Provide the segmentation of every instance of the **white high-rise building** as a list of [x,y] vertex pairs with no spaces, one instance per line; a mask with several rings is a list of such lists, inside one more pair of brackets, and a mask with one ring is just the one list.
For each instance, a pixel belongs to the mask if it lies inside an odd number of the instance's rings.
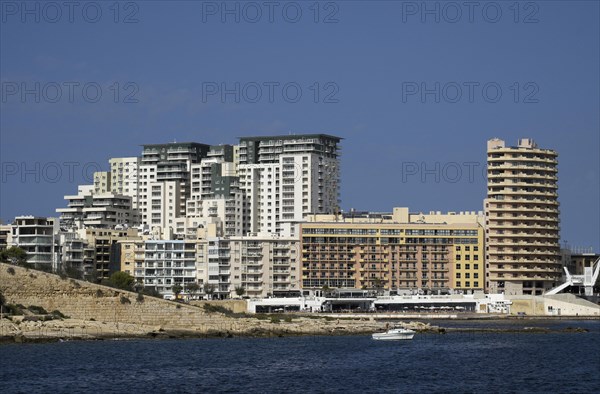
[[169,234],[173,232],[177,219],[186,216],[186,202],[189,198],[191,193],[190,180],[190,172],[192,164],[199,163],[206,156],[211,146],[197,143],[170,143],[166,144],[158,144],[144,145],[138,177],[139,206],[143,224],[148,226],[154,231],[158,231],[163,234]]
[[322,134],[310,134],[267,137],[241,137],[239,148],[239,167],[240,187],[246,196],[246,210],[247,230],[253,233],[281,233],[283,223],[301,222],[307,214],[331,214],[339,212],[339,190],[340,186],[339,153],[339,137]]
[[220,222],[220,235],[229,236],[243,235],[245,231],[244,222],[244,205],[245,197],[239,186],[239,178],[233,158],[233,147],[229,145],[212,146],[207,158],[201,160],[200,164],[193,164],[191,168],[191,192],[190,197],[187,201],[187,218],[210,218],[210,222]]
[[93,191],[96,194],[102,194],[111,192],[111,179],[110,172],[101,171],[99,172],[94,172],[93,177],[94,178]]
[[138,209],[139,203],[138,174],[141,160],[137,157],[127,157],[125,158],[111,158],[109,161],[111,169],[110,172],[110,185],[112,193],[131,197],[132,207],[134,209]]

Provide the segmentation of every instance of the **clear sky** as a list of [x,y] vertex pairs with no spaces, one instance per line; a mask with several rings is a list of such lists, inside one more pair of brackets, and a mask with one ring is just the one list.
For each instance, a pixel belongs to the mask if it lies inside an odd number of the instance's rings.
[[140,155],[142,143],[197,141],[210,144],[237,143],[237,136],[300,133],[328,133],[343,137],[342,174],[342,208],[390,212],[393,206],[408,206],[413,211],[481,210],[487,186],[484,176],[486,141],[496,136],[515,146],[519,137],[531,137],[542,147],[558,150],[562,240],[572,245],[600,248],[599,115],[600,102],[599,1],[475,2],[433,2],[372,1],[220,2],[167,1],[46,3],[1,1],[1,171],[0,216],[6,223],[19,214],[56,215],[54,208],[66,206],[62,195],[73,194],[95,169],[108,169],[107,158]]

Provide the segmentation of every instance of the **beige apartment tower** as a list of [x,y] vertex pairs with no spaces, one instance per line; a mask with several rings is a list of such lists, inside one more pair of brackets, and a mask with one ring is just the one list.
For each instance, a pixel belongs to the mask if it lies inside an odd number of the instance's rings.
[[508,295],[519,295],[526,294],[539,295],[557,285],[560,277],[559,214],[559,204],[557,200],[557,153],[552,150],[539,148],[532,139],[519,139],[517,147],[506,147],[504,140],[492,139],[487,143],[488,187],[487,197],[484,202],[486,218],[486,288],[491,293],[504,293]]

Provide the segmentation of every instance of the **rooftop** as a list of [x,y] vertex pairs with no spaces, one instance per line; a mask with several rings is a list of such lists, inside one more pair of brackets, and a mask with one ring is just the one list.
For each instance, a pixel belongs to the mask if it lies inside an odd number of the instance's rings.
[[262,136],[238,137],[240,141],[249,140],[257,140],[261,141],[278,139],[285,140],[292,140],[300,138],[318,138],[331,139],[337,141],[335,142],[340,142],[343,138],[328,134],[291,134],[287,135]]

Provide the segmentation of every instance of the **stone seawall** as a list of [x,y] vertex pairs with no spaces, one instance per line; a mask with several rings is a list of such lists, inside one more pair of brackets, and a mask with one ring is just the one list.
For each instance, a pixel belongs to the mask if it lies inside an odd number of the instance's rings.
[[232,299],[234,300],[227,300],[193,301],[189,301],[190,305],[201,306],[206,305],[206,304],[225,308],[234,313],[247,313],[247,302],[244,300],[238,300]]
[[509,296],[508,299],[512,302],[511,309],[511,314],[515,315],[520,313],[532,316],[560,316],[565,317],[569,316],[573,317],[584,316],[600,318],[600,306],[584,299],[578,298],[571,294],[559,294],[547,296],[533,296],[529,295],[517,296]]
[[[208,330],[214,329],[231,320],[219,314],[206,314],[200,308],[146,296],[141,301],[137,301],[138,294],[108,287],[71,279],[63,279],[56,275],[4,264],[0,264],[0,291],[4,296],[7,303],[41,306],[48,311],[58,310],[62,313],[76,319],[137,324],[177,329],[183,328]],[[10,267],[14,270],[14,274],[8,273]]]

